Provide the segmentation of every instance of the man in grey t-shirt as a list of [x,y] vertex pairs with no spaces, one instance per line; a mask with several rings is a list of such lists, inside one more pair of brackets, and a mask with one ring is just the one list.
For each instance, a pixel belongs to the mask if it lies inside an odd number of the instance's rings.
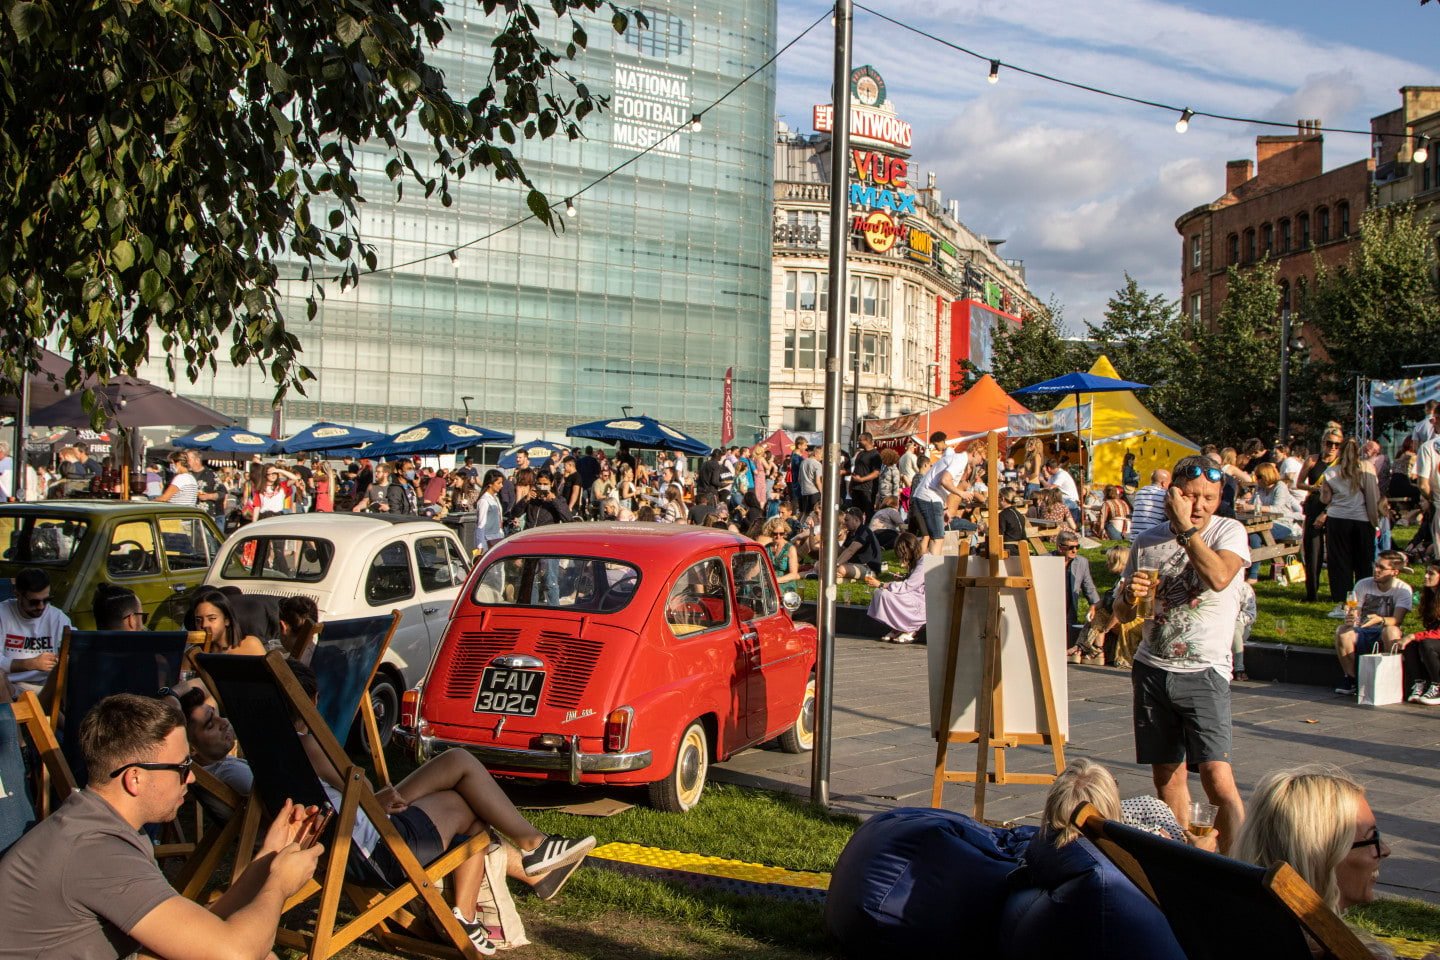
[[286,804],[264,838],[259,854],[232,887],[208,909],[180,896],[166,880],[154,858],[150,840],[140,830],[145,824],[172,821],[184,802],[190,775],[189,749],[182,723],[171,705],[158,700],[123,694],[105,698],[84,718],[79,736],[92,782],[70,796],[59,809],[16,842],[0,864],[0,960],[43,957],[47,960],[117,960],[139,951],[163,958],[213,957],[218,943],[228,947],[226,955],[259,958],[270,955],[283,904],[313,876],[322,845],[301,849],[297,842],[309,810]]

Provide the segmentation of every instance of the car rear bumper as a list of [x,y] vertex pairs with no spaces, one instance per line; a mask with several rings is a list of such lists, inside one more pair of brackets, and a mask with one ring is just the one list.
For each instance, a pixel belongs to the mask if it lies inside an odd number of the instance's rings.
[[393,736],[422,762],[453,748],[463,749],[476,757],[485,765],[500,772],[511,770],[568,773],[570,784],[580,784],[583,774],[605,774],[631,772],[649,767],[652,762],[652,750],[621,753],[585,753],[580,750],[578,737],[571,737],[566,750],[542,750],[483,745],[417,734],[412,729],[397,727]]

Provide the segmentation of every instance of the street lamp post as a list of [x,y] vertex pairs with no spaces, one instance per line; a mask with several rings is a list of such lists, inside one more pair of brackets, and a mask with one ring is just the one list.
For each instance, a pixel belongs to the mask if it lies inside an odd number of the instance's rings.
[[1291,310],[1287,307],[1281,311],[1281,334],[1280,357],[1278,439],[1289,447],[1289,400],[1288,396],[1289,378],[1289,362],[1291,331]]
[[861,371],[861,364],[859,344],[858,334],[852,357],[853,390],[852,403],[852,428],[850,434],[850,450],[855,450],[858,446],[859,435],[861,431],[860,411],[861,391],[860,377]]
[[468,395],[460,397],[460,399],[464,407],[464,414],[462,415],[461,422],[467,424],[469,420],[469,402],[476,398]]
[[829,310],[826,343],[824,426],[825,455],[822,480],[821,555],[819,559],[819,592],[817,603],[818,644],[811,795],[812,804],[828,807],[833,704],[837,539],[838,533],[840,434],[843,405],[844,351],[846,346],[847,232],[844,228],[848,207],[851,47],[853,19],[852,0],[836,0],[835,13],[830,188]]

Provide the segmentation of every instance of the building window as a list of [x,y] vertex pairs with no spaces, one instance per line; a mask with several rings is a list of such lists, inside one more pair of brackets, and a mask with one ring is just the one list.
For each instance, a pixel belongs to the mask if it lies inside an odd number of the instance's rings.
[[1201,235],[1196,234],[1191,237],[1191,265],[1192,269],[1200,269],[1202,262],[1202,242]]
[[1323,244],[1328,242],[1330,238],[1330,212],[1328,207],[1319,207],[1316,212],[1316,240],[1317,244]]
[[1248,264],[1253,263],[1256,259],[1256,232],[1253,228],[1249,228],[1244,232],[1245,251],[1244,262]]
[[1202,294],[1198,293],[1192,293],[1190,300],[1190,314],[1192,320],[1197,321],[1201,320],[1202,302]]
[[793,328],[787,328],[784,333],[783,361],[782,365],[784,369],[795,369],[796,363],[796,330]]
[[1343,238],[1350,234],[1350,209],[1347,202],[1340,202],[1336,207],[1338,226],[1338,236]]
[[641,30],[633,21],[623,35],[626,42],[635,47],[642,53],[660,57],[684,54],[689,45],[689,28],[686,20],[680,17],[645,8],[643,12],[649,25]]
[[1264,256],[1268,258],[1274,253],[1274,229],[1272,224],[1266,223],[1261,227],[1262,243],[1261,248]]
[[1303,313],[1306,303],[1308,288],[1308,282],[1305,276],[1300,276],[1296,281],[1295,294],[1295,309],[1297,313]]
[[1308,213],[1301,213],[1298,217],[1298,228],[1299,232],[1298,245],[1298,250],[1305,250],[1309,248],[1311,244],[1310,235],[1310,222]]
[[1431,187],[1431,170],[1429,164],[1422,164],[1421,167],[1422,178],[1421,191],[1428,191]]
[[890,335],[869,331],[851,330],[849,346],[852,366],[858,356],[861,373],[888,376],[890,369]]
[[1229,265],[1235,265],[1239,263],[1239,236],[1236,234],[1230,234],[1227,239],[1227,261]]
[[1286,254],[1290,252],[1292,244],[1292,227],[1290,219],[1284,219],[1279,222],[1279,253]]
[[796,310],[825,312],[828,308],[828,273],[822,272],[792,270],[785,273],[785,310]]
[[783,421],[782,425],[787,431],[812,433],[820,430],[820,411],[815,408],[808,408],[786,407],[783,411]]
[[888,279],[869,276],[850,277],[849,286],[849,305],[850,313],[858,316],[882,318],[888,318],[890,314],[890,285]]
[[1291,286],[1288,280],[1281,280],[1279,285],[1280,287],[1281,300],[1280,307],[1282,315],[1289,313],[1292,307],[1291,294]]

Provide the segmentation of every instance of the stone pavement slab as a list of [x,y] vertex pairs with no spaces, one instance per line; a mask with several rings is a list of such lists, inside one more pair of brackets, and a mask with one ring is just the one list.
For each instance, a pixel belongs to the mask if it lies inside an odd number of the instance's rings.
[[[1232,687],[1235,775],[1247,799],[1259,779],[1275,769],[1316,761],[1343,767],[1363,783],[1393,855],[1382,867],[1380,890],[1440,903],[1440,709],[1411,705],[1367,709],[1320,688],[1272,683],[1243,683]],[[837,642],[835,666],[836,685],[830,790],[834,809],[864,816],[899,806],[927,806],[936,747],[929,733],[925,648],[843,636]],[[1123,797],[1154,793],[1148,768],[1134,763],[1129,671],[1111,668],[1069,665],[1070,737],[1066,757],[1086,757],[1106,765],[1116,776]],[[771,749],[750,750],[712,769],[716,780],[809,794],[810,760]],[[1047,787],[991,784],[987,791],[987,818],[1038,823]],[[1027,747],[1007,751],[1007,767],[1014,772],[1050,770],[1048,749]],[[945,808],[972,813],[973,784],[948,784],[944,796]],[[950,769],[974,769],[975,746],[958,744],[950,750]],[[1199,796],[1198,778],[1192,778],[1192,791]]]

